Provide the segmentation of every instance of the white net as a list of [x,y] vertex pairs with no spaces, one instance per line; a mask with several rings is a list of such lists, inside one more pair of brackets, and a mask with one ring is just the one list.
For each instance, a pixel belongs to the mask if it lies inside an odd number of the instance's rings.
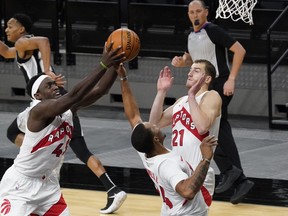
[[219,0],[219,6],[216,11],[216,18],[220,17],[221,18],[226,19],[230,18],[235,22],[241,19],[246,23],[248,23],[253,26],[253,21],[252,12],[257,2],[257,0]]

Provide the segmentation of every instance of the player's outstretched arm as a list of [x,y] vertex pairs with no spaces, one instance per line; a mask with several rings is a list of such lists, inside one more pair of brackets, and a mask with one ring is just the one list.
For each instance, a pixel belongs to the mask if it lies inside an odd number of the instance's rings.
[[142,122],[138,105],[135,99],[131,89],[129,85],[128,78],[126,70],[123,65],[124,64],[120,64],[119,68],[117,70],[118,75],[120,79],[121,86],[121,90],[124,108],[125,114],[132,128],[134,128],[137,124]]
[[163,111],[163,106],[166,95],[169,90],[172,86],[173,84],[174,78],[170,69],[167,65],[160,71],[157,83],[157,93],[154,100],[150,113],[149,120],[150,123],[158,125],[160,127],[164,127],[172,123],[170,113],[172,116],[172,113],[167,111],[167,109],[165,113]]
[[94,88],[79,102],[79,106],[78,104],[74,106],[78,106],[77,110],[78,109],[92,105],[94,103],[104,95],[108,93],[108,92],[112,86],[117,77],[117,75],[116,71],[114,67],[110,67],[105,73]]
[[10,58],[15,58],[16,56],[16,51],[15,47],[9,47],[4,43],[1,41],[0,42],[0,55],[7,59]]
[[[63,113],[69,109],[73,112],[76,112],[81,105],[81,104],[77,103],[83,99],[95,86],[105,73],[108,68],[118,63],[123,60],[124,53],[117,54],[120,48],[116,49],[117,50],[112,50],[112,43],[106,47],[105,46],[101,61],[102,63],[101,65],[100,62],[93,72],[89,74],[83,79],[75,85],[71,91],[55,100],[56,99],[50,100],[45,100],[41,103],[33,108],[33,111],[37,106],[40,109],[36,113],[36,117],[45,119],[52,118]],[[107,66],[103,67],[103,65],[104,64]],[[73,106],[77,104],[79,106]],[[42,111],[45,110],[45,112]]]

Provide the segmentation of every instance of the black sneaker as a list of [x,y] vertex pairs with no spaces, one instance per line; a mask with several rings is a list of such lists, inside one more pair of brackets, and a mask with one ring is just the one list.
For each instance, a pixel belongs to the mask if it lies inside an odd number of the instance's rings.
[[127,194],[123,191],[119,192],[114,194],[115,195],[109,196],[107,198],[107,202],[106,207],[101,209],[100,212],[100,213],[105,214],[109,214],[114,212],[118,210],[126,199],[127,198]]
[[231,167],[233,168],[229,170],[224,173],[221,179],[221,180],[215,189],[215,193],[222,193],[228,190],[233,184],[240,176],[242,172],[242,170],[234,166]]
[[230,200],[231,203],[233,204],[237,204],[241,202],[246,196],[250,190],[251,190],[254,185],[254,182],[253,182],[249,180],[244,180],[243,182],[238,185],[235,189],[235,191],[233,195]]

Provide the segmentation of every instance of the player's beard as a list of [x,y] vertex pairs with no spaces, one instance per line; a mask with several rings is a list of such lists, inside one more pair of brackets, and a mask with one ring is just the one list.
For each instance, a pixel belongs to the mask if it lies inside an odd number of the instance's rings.
[[200,21],[198,19],[194,21],[194,24],[195,26],[200,25]]

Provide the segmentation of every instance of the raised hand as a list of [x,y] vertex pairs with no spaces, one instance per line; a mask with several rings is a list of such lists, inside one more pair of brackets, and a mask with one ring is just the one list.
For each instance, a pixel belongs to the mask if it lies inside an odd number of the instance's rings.
[[194,81],[188,91],[188,95],[191,97],[195,97],[195,96],[199,90],[200,90],[202,86],[205,81],[206,77],[207,76],[203,73],[201,77],[196,81]]
[[210,135],[208,136],[203,139],[201,145],[200,143],[201,154],[202,152],[202,157],[206,159],[211,160],[213,156],[214,149],[218,144],[218,140],[214,135]]
[[111,44],[105,44],[104,48],[101,62],[105,65],[104,66],[108,68],[114,65],[114,66],[118,65],[125,60],[125,52],[119,52],[121,48],[121,46],[120,46],[116,49],[113,50],[112,48],[113,42],[109,43]]
[[118,75],[120,78],[127,77],[127,73],[126,69],[123,64],[124,63],[120,63],[120,64],[116,69],[116,71]]
[[160,71],[157,83],[157,90],[160,91],[168,91],[171,87],[173,83],[174,77],[173,78],[172,73],[169,67],[167,66],[166,66]]
[[46,72],[46,75],[50,76],[53,80],[55,80],[57,86],[60,87],[64,87],[64,86],[66,83],[65,77],[61,74],[56,75],[54,72],[50,71]]

